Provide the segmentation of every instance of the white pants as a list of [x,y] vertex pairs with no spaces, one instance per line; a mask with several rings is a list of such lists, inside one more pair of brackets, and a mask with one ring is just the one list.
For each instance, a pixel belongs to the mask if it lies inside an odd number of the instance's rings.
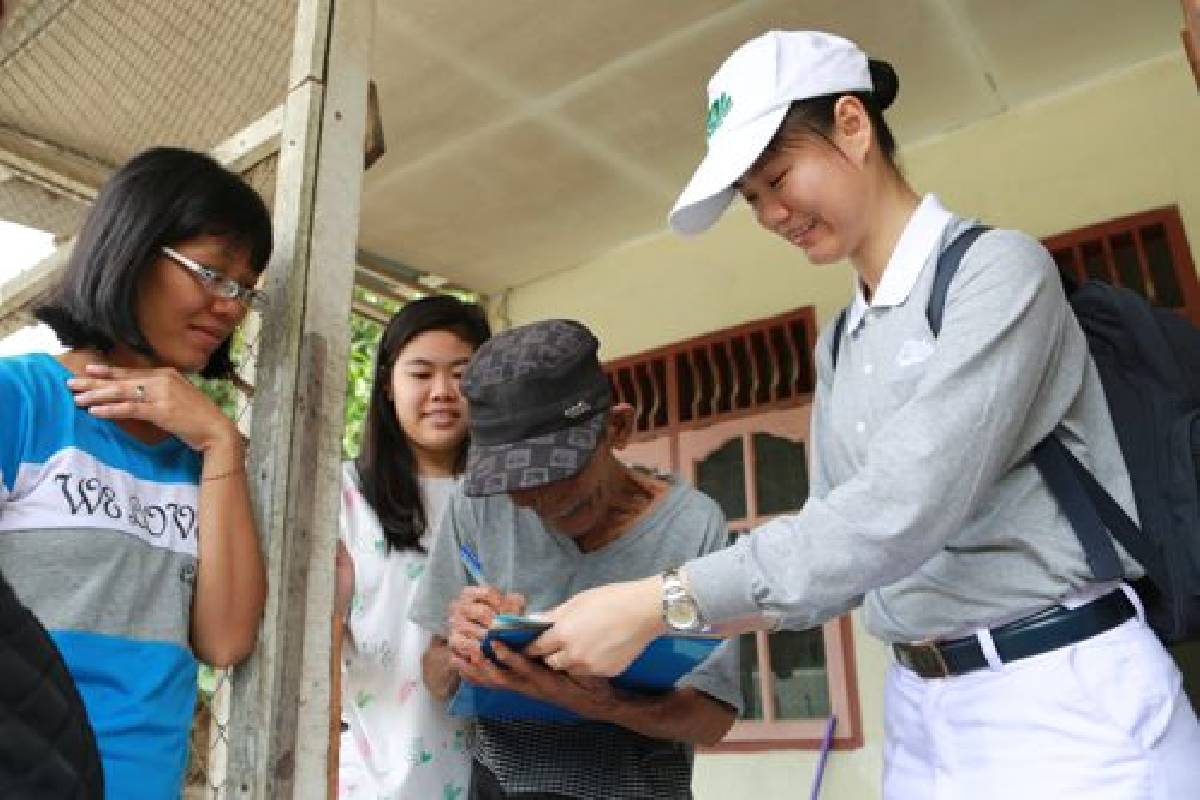
[[1200,798],[1200,726],[1181,684],[1181,676],[1171,657],[1139,616],[1113,629],[1076,645],[949,679],[924,679],[896,664],[891,665],[885,688],[885,737],[884,798],[888,800],[1175,800]]

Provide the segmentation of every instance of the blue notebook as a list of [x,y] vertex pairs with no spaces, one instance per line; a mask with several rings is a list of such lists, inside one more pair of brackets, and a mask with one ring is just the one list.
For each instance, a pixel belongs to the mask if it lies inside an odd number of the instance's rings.
[[[660,637],[652,641],[622,674],[612,679],[614,685],[627,691],[650,694],[663,693],[673,688],[678,680],[704,661],[724,639],[718,636],[701,634],[689,635],[674,634]],[[463,680],[450,703],[450,714],[460,717],[482,717],[505,720],[533,720],[563,722],[581,722],[581,717],[568,710],[512,691],[481,687]],[[514,615],[497,615],[481,648],[491,658],[490,642],[501,641],[516,651],[522,649],[550,627],[550,623],[533,618]]]

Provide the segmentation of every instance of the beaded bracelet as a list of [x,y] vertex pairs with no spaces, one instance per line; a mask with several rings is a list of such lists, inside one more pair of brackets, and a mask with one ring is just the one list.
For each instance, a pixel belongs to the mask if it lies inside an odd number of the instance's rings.
[[244,468],[240,465],[229,470],[214,475],[206,476],[201,476],[200,481],[203,482],[213,481],[223,479],[242,472]]

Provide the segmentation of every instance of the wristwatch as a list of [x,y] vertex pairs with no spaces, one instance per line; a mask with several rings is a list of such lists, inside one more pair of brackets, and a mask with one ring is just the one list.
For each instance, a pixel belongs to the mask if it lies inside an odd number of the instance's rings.
[[663,617],[667,626],[676,632],[691,633],[699,631],[705,626],[695,599],[684,584],[677,569],[669,569],[662,574],[663,588]]

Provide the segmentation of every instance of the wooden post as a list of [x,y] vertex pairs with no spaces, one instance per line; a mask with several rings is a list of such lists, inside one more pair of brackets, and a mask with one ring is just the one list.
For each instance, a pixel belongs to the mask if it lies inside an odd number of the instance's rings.
[[1181,37],[1198,89],[1200,89],[1200,0],[1180,0],[1185,23],[1184,28],[1181,32]]
[[362,179],[368,72],[374,0],[299,0],[291,74],[282,127],[275,205],[276,252],[266,280],[271,307],[263,321],[257,369],[249,473],[268,568],[269,594],[257,650],[234,674],[226,796],[245,798],[325,798],[330,702],[329,676],[334,552],[339,491],[339,463],[352,284]]

